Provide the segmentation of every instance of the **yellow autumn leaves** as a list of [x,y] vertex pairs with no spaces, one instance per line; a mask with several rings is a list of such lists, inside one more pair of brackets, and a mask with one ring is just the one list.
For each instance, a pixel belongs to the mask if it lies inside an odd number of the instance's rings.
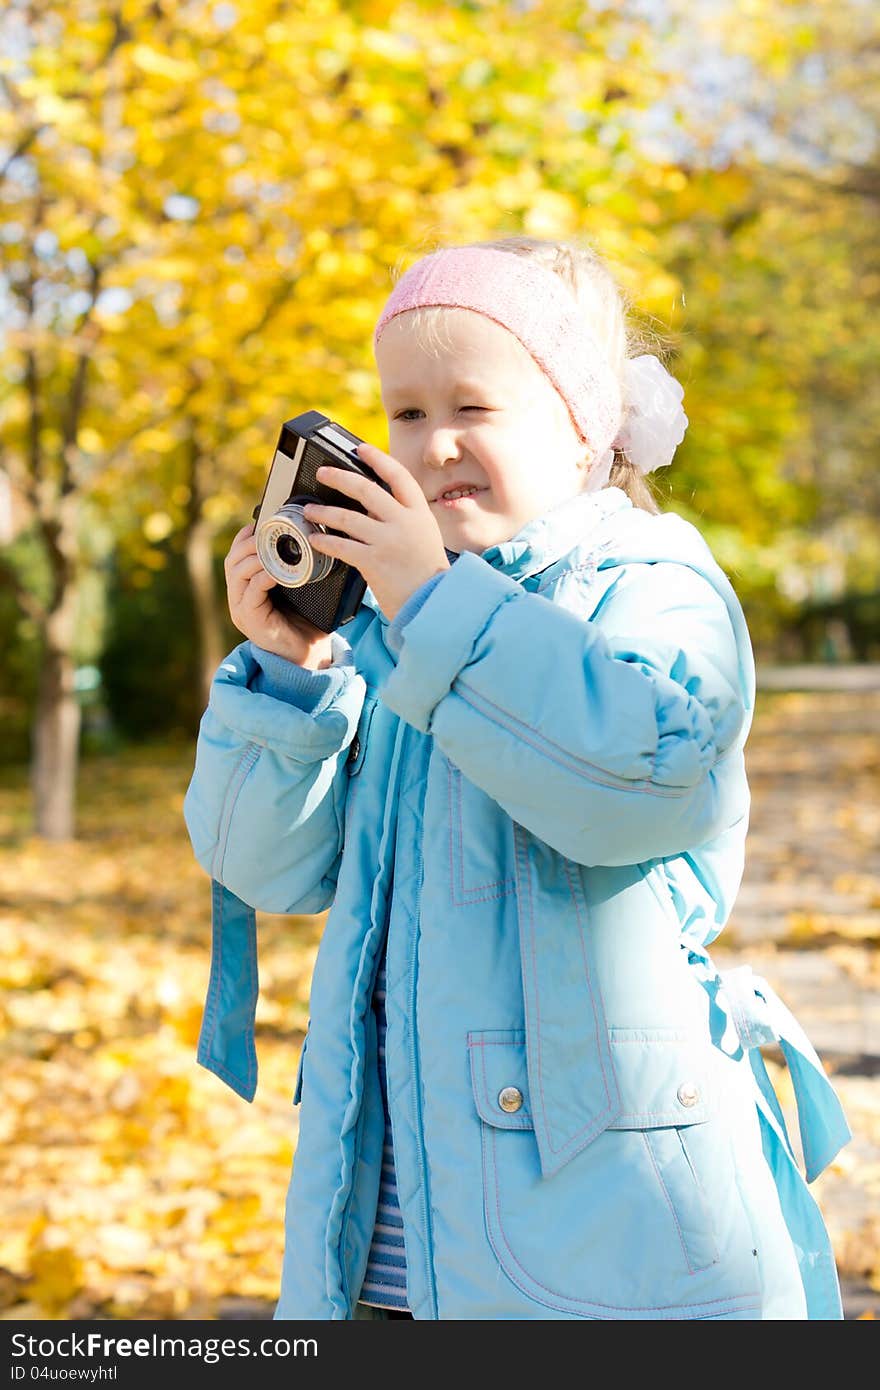
[[282,1246],[282,1210],[296,1138],[296,1112],[291,1104],[298,1050],[308,1019],[308,990],[321,919],[261,918],[261,999],[257,1018],[260,1090],[250,1107],[194,1061],[207,975],[210,933],[209,883],[192,858],[179,809],[191,759],[189,748],[86,764],[83,775],[83,834],[80,842],[53,846],[10,833],[9,808],[24,805],[24,786],[3,793],[4,848],[0,852],[0,945],[2,1105],[0,1112],[0,1316],[21,1318],[212,1318],[237,1299],[268,1306],[276,1296]]

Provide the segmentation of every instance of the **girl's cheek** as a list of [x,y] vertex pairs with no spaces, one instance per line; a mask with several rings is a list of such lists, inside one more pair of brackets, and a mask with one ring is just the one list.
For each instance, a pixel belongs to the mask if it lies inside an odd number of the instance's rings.
[[412,439],[401,437],[399,433],[392,431],[389,435],[389,454],[406,468],[408,472],[412,473],[416,471],[414,464],[417,458],[417,452],[414,448]]

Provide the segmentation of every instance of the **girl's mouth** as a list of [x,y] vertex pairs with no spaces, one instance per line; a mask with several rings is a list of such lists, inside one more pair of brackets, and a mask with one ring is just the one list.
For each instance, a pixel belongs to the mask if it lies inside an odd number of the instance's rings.
[[435,500],[437,504],[449,509],[464,506],[477,494],[486,490],[475,486],[468,486],[451,489],[439,495]]

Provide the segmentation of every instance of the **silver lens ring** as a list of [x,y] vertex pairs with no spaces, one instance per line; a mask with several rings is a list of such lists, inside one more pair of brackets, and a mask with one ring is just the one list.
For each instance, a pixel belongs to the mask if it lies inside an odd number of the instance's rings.
[[301,505],[293,503],[282,507],[258,527],[256,534],[257,554],[264,569],[282,586],[294,588],[319,581],[327,576],[335,563],[334,558],[315,551],[310,544],[310,537],[316,533],[325,533],[325,528],[306,519]]

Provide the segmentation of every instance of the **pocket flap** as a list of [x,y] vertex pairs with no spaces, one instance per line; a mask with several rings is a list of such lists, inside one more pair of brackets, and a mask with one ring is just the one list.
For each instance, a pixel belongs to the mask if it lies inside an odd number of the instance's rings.
[[[609,1040],[621,1105],[603,1129],[647,1129],[698,1124],[710,1119],[713,1109],[712,1069],[708,1045],[679,1030],[610,1028]],[[477,1111],[486,1124],[503,1129],[534,1129],[527,1063],[526,1034],[524,1030],[485,1030],[467,1033],[467,1042],[472,1085]]]
[[608,1031],[612,1058],[619,1089],[620,1110],[607,1126],[614,1129],[648,1129],[669,1126],[685,1126],[704,1122],[710,1118],[713,1098],[710,1046],[686,1032],[668,1029],[632,1029],[613,1027]]
[[479,1115],[487,1124],[504,1129],[534,1129],[530,1105],[526,1053],[526,1035],[524,1030],[484,1030],[468,1033],[467,1042],[474,1098]]

